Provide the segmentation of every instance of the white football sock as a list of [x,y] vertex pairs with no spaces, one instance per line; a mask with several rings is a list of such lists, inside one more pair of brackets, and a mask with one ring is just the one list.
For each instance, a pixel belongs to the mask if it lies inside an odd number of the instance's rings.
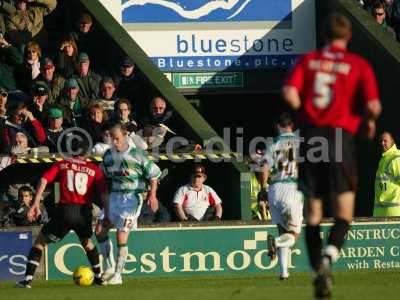
[[295,243],[295,238],[293,234],[287,233],[285,233],[275,239],[276,247],[281,248],[285,247],[287,248],[291,248]]
[[118,255],[116,268],[115,273],[122,274],[123,269],[127,259],[128,251],[128,246],[126,245],[122,246],[117,246],[119,247],[119,251]]
[[108,269],[110,268],[114,269],[115,267],[115,262],[113,250],[113,245],[110,239],[108,237],[108,239],[100,243],[99,244],[100,252],[103,258],[103,272]]
[[288,262],[289,248],[287,247],[279,247],[277,253],[280,270],[280,273],[281,277],[285,277],[285,278],[289,276],[288,269]]

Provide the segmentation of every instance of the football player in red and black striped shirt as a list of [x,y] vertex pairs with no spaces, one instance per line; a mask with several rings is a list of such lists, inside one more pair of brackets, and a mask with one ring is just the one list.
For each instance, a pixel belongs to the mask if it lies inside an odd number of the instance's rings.
[[[32,248],[29,253],[25,276],[25,280],[17,283],[16,287],[26,288],[30,288],[33,277],[42,255],[44,248],[48,243],[61,241],[70,230],[74,230],[80,240],[95,274],[94,282],[101,285],[104,283],[101,277],[101,271],[98,250],[91,240],[93,232],[92,221],[92,203],[96,194],[101,196],[103,200],[107,193],[105,178],[103,172],[96,164],[86,161],[85,156],[77,156],[72,158],[57,162],[50,169],[44,173],[37,187],[34,202],[28,213],[28,219],[35,220],[40,214],[40,210],[39,206],[42,195],[48,183],[56,181],[60,182],[60,200],[55,215],[48,223],[44,225]],[[82,148],[83,153],[89,153]],[[85,147],[82,143],[80,147]]]
[[[372,138],[375,134],[375,121],[381,110],[375,74],[368,62],[358,55],[346,50],[352,35],[351,22],[342,15],[335,14],[328,17],[325,26],[325,33],[328,43],[326,47],[309,53],[301,58],[290,73],[283,88],[284,100],[298,113],[304,141],[301,146],[301,154],[306,161],[300,165],[299,178],[308,201],[308,212],[306,232],[306,241],[311,265],[315,272],[315,293],[317,298],[331,296],[331,286],[330,265],[337,260],[353,215],[357,174],[355,164],[353,137],[359,129],[361,122],[365,123],[367,137]],[[322,244],[319,225],[323,215],[322,199],[333,199],[335,223],[331,230],[327,244],[321,257]]]

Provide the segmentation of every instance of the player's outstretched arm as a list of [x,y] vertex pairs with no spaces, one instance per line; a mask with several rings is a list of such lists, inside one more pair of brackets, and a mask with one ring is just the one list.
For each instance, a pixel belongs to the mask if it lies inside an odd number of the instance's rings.
[[31,222],[36,220],[41,213],[40,208],[40,203],[42,196],[43,193],[47,185],[47,181],[45,178],[41,178],[36,188],[36,191],[33,203],[27,214],[28,220]]

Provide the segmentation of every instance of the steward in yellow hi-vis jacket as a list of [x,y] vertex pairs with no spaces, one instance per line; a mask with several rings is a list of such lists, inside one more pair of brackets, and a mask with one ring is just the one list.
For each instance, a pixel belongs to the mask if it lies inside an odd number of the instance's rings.
[[391,216],[400,216],[400,150],[397,149],[392,136],[389,132],[384,132],[380,137],[380,143],[383,153],[376,173],[375,184],[375,195],[373,216],[377,217],[382,216],[386,217]]

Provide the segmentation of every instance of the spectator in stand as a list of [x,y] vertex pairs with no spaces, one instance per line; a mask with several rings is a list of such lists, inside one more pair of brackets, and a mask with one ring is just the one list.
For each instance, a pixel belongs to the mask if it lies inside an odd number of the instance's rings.
[[117,123],[120,123],[124,125],[129,133],[134,132],[136,132],[138,127],[137,122],[134,120],[132,112],[132,107],[130,103],[127,99],[120,99],[115,102],[114,108],[115,114],[115,120],[113,120]]
[[66,122],[68,127],[72,126],[79,127],[82,125],[82,119],[84,115],[86,109],[90,103],[88,99],[83,97],[79,96],[79,87],[77,82],[75,78],[71,78],[66,80],[64,88],[66,94],[60,99],[59,103],[63,111],[64,119]]
[[397,40],[400,40],[400,0],[394,0],[391,6],[390,19],[391,23],[390,24],[394,29],[396,33],[397,37]]
[[27,108],[26,103],[20,102],[13,105],[10,110],[10,119],[6,121],[3,133],[3,139],[5,150],[9,153],[11,149],[11,145],[12,141],[15,141],[15,137],[18,132],[24,133],[28,140],[29,147],[36,147],[41,144],[46,140],[46,135],[41,123],[33,115]]
[[137,128],[137,124],[133,117],[131,106],[130,102],[126,99],[120,99],[115,102],[115,111],[116,117],[114,120],[114,122],[122,124],[127,129],[128,135],[135,147],[143,150],[147,150],[148,146],[141,136],[136,134]]
[[70,36],[66,36],[61,40],[60,47],[57,59],[57,72],[65,78],[69,78],[73,76],[78,56],[78,49],[74,39]]
[[36,226],[44,223],[48,221],[48,217],[46,211],[42,205],[41,209],[43,209],[41,217],[37,220],[33,222],[29,221],[27,217],[27,213],[32,203],[33,195],[33,191],[31,187],[27,185],[22,185],[18,190],[18,198],[14,201],[8,201],[9,204],[7,208],[5,209],[2,220],[3,226]]
[[[0,86],[0,137],[4,137],[3,136],[3,132],[6,120],[7,120],[7,106],[8,94],[6,89]],[[0,138],[0,153],[2,153],[3,146],[3,142],[2,138]]]
[[7,30],[6,29],[6,22],[7,16],[14,14],[16,11],[16,9],[13,3],[9,3],[5,1],[1,1],[0,4],[0,32],[4,34]]
[[46,87],[48,91],[48,95],[47,102],[50,104],[54,104],[61,95],[64,88],[65,80],[61,75],[55,73],[55,67],[53,62],[50,58],[46,57],[46,58],[42,59],[40,68],[41,72],[37,78],[36,78],[35,82]]
[[390,33],[393,38],[396,39],[396,34],[393,28],[388,25],[386,19],[386,14],[385,7],[383,3],[379,1],[375,1],[373,5],[372,12],[373,17],[374,17],[377,24],[384,30]]
[[103,141],[103,133],[102,129],[105,123],[106,125],[107,121],[107,115],[104,110],[101,104],[99,103],[94,103],[88,106],[88,116],[89,116],[88,120],[84,122],[82,126],[90,135],[92,139],[93,144],[95,144]]
[[63,125],[63,112],[60,108],[56,107],[51,107],[49,110],[48,116],[49,120],[48,119],[49,126],[45,129],[46,133],[46,140],[44,144],[49,148],[49,152],[52,153],[56,153],[60,151],[65,151],[66,147],[65,148],[64,144],[60,144],[61,149],[58,149],[58,140],[60,136],[64,130]]
[[49,92],[47,87],[44,83],[40,83],[40,82],[33,85],[31,93],[32,97],[32,100],[28,103],[28,107],[29,111],[31,111],[35,118],[39,120],[43,126],[47,124],[47,114],[50,106],[48,102],[47,103],[48,96],[48,92]]
[[47,212],[42,204],[40,205],[41,215],[37,220],[33,221],[28,221],[27,213],[33,203],[33,190],[29,186],[25,185],[18,189],[18,200],[15,207],[15,211],[13,214],[13,219],[16,226],[37,226],[47,222],[48,220]]
[[[91,16],[87,13],[81,13],[79,17],[76,29],[69,34],[74,39],[80,53],[81,52],[87,53],[93,61],[92,67],[96,70],[100,70],[104,59],[102,60],[104,53],[108,53],[107,49],[108,45],[103,41],[105,41],[95,29],[93,23]],[[103,49],[100,52],[99,49]]]
[[[32,185],[27,182],[24,183],[7,185],[7,186],[2,185],[0,188],[0,227],[2,226],[6,227],[7,226],[13,226],[15,225],[12,218],[12,213],[9,209],[16,206],[18,202],[19,194],[19,189],[25,186],[33,189]],[[2,210],[1,212],[2,206],[4,210],[2,216]],[[6,216],[8,213],[8,219]]]
[[41,49],[39,45],[35,42],[31,41],[26,45],[24,53],[24,62],[19,72],[18,77],[18,83],[21,89],[25,92],[29,92],[32,86],[35,79],[39,76],[40,72],[40,65]]
[[119,99],[115,96],[115,90],[116,90],[114,82],[112,78],[110,77],[103,77],[103,78],[100,85],[100,90],[98,102],[99,100],[103,106],[103,109],[106,111],[109,118],[113,117],[113,113],[115,104],[115,101]]
[[214,190],[210,187],[204,184],[207,177],[204,166],[200,164],[195,164],[193,171],[190,175],[190,182],[187,184],[179,188],[175,194],[173,202],[175,206],[176,213],[180,221],[198,221],[221,220],[222,216],[222,202]]
[[3,87],[0,86],[0,126],[4,123],[7,118],[7,110],[6,105],[7,107],[8,94],[7,90]]
[[47,44],[47,33],[44,27],[44,17],[50,13],[56,8],[57,2],[56,0],[16,0],[16,11],[10,15],[7,19],[6,24],[7,31],[15,32],[19,33],[23,35],[29,34],[32,39],[40,44],[45,48]]
[[17,87],[16,76],[16,72],[21,66],[23,62],[23,56],[21,52],[17,48],[13,46],[4,38],[0,38],[0,86],[8,90],[8,91],[15,90]]
[[150,114],[146,117],[140,122],[141,126],[141,130],[140,134],[144,139],[150,148],[160,146],[166,143],[171,136],[171,135],[176,133],[170,129],[173,119],[173,112],[166,109],[166,103],[164,99],[160,97],[154,97],[150,104]]
[[136,71],[135,65],[130,58],[126,57],[121,62],[118,76],[116,77],[114,81],[117,87],[116,94],[117,98],[124,98],[129,100],[132,105],[136,99],[144,96],[143,89],[143,85],[142,81]]
[[98,74],[90,70],[90,62],[89,57],[86,53],[82,52],[78,55],[75,73],[72,77],[76,79],[80,89],[79,94],[82,97],[89,99],[97,99],[99,93],[99,89],[101,78]]
[[364,0],[359,2],[363,5],[363,8],[368,11],[372,16],[373,12],[373,9],[376,2],[379,2],[383,4],[385,9],[386,15],[386,22],[387,20],[390,25],[391,23],[391,19],[393,11],[394,6],[394,2],[399,1],[397,0]]
[[390,26],[391,24],[392,26],[392,17],[394,5],[394,1],[398,1],[396,0],[383,0],[383,3],[385,7],[386,15],[386,19]]
[[32,154],[35,156],[39,154],[39,153],[42,154],[46,153],[46,155],[49,151],[49,150],[47,146],[42,146],[36,145],[35,147],[31,147],[28,143],[28,138],[25,133],[21,132],[17,132],[11,141],[11,148],[10,153],[14,155],[23,155]]
[[103,78],[100,85],[100,89],[99,98],[102,99],[114,101],[118,100],[115,94],[115,90],[116,90],[114,81],[113,80],[111,77],[103,77]]
[[369,12],[370,13],[371,13],[372,5],[375,0],[359,0],[359,1],[363,8]]
[[112,147],[112,141],[110,133],[110,129],[112,128],[113,124],[109,123],[105,123],[102,127],[102,140],[94,145],[92,152],[94,155],[103,156],[106,151]]
[[17,132],[11,141],[11,148],[10,153],[14,155],[26,155],[30,151],[31,147],[29,147],[28,140],[27,136],[22,132]]

